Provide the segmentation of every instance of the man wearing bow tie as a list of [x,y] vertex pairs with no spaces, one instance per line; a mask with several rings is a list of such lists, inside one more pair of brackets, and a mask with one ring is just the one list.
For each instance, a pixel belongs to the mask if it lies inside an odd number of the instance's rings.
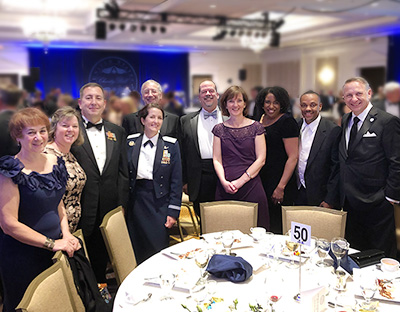
[[343,99],[352,112],[343,116],[342,123],[343,132],[339,146],[341,203],[347,214],[346,237],[353,248],[363,250],[376,248],[384,251],[387,256],[392,257],[396,256],[396,248],[394,210],[393,205],[400,202],[400,119],[373,106],[370,102],[372,91],[367,81],[360,77],[347,79],[343,87]]
[[83,232],[90,260],[98,282],[106,282],[105,271],[108,259],[107,252],[99,228],[105,214],[121,205],[125,207],[128,195],[128,175],[127,156],[125,143],[126,135],[124,129],[112,123],[102,120],[101,116],[106,106],[103,87],[96,83],[88,83],[81,88],[80,93],[79,106],[81,110],[83,122],[81,126],[84,138],[84,145],[72,147],[72,152],[87,175],[87,180],[81,197],[82,213],[79,225]]
[[222,114],[218,106],[219,95],[215,83],[211,81],[203,81],[199,87],[199,98],[202,108],[198,111],[181,117],[181,138],[180,136],[183,165],[183,191],[188,194],[190,199],[194,204],[194,208],[197,215],[200,215],[199,203],[206,202],[215,200],[215,195],[217,179],[212,160],[213,142],[213,135],[211,131],[216,124],[223,122]]

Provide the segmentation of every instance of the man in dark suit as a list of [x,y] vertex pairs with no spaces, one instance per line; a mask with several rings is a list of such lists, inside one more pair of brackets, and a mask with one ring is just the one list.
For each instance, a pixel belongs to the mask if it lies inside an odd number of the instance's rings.
[[318,93],[310,90],[304,93],[300,98],[300,107],[303,118],[298,122],[300,130],[299,162],[296,170],[297,178],[298,192],[296,201],[296,205],[302,205],[321,206],[331,208],[338,205],[338,194],[337,187],[339,167],[338,154],[338,146],[341,132],[341,128],[331,121],[319,115],[322,108],[322,104]]
[[400,119],[373,106],[370,102],[372,91],[367,81],[360,77],[347,79],[343,87],[343,99],[352,112],[343,116],[342,123],[343,129],[339,146],[341,204],[347,213],[346,237],[352,247],[361,250],[377,248],[384,251],[387,256],[392,257],[396,256],[396,248],[394,210],[393,205],[400,201]]
[[7,155],[14,155],[18,153],[20,149],[16,141],[11,138],[8,127],[10,121],[17,108],[22,96],[22,91],[16,86],[12,84],[8,85],[0,86],[0,157]]
[[219,97],[215,83],[211,81],[203,81],[199,87],[199,99],[202,107],[199,111],[191,113],[182,117],[180,122],[181,124],[181,135],[179,139],[181,144],[182,156],[183,166],[182,164],[183,174],[183,191],[189,195],[189,199],[194,203],[194,208],[197,215],[200,215],[199,203],[206,202],[215,200],[215,195],[217,180],[218,179],[214,169],[212,155],[213,135],[211,131],[216,124],[223,122],[222,114],[218,106],[218,101]]
[[373,106],[380,109],[385,111],[397,117],[400,117],[400,84],[397,82],[390,81],[392,82],[387,82],[383,88],[383,93],[385,97],[384,99],[378,99],[374,101],[372,101]]
[[108,259],[107,253],[99,227],[106,213],[121,205],[125,208],[128,196],[128,173],[126,145],[126,135],[124,129],[110,122],[102,121],[101,116],[105,108],[104,89],[96,83],[88,83],[81,88],[80,93],[79,106],[81,110],[83,120],[81,127],[84,137],[84,143],[80,146],[73,146],[72,152],[87,175],[87,180],[81,197],[82,214],[79,226],[83,231],[91,263],[98,282],[105,282],[105,271]]
[[[142,84],[141,91],[142,98],[145,105],[152,103],[159,103],[162,98],[162,90],[161,85],[157,82],[153,80],[148,80]],[[160,130],[160,134],[176,138],[178,138],[179,120],[179,116],[164,111],[164,118],[162,126]],[[143,126],[140,121],[140,119],[137,112],[125,116],[123,120],[122,125],[128,135],[138,133],[143,133]]]

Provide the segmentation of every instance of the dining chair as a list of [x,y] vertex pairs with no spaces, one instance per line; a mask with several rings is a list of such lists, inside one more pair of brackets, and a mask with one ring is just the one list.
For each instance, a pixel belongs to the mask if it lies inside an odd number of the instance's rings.
[[79,312],[83,312],[85,311],[85,307],[79,294],[78,293],[74,280],[73,274],[68,260],[66,255],[61,251],[57,251],[53,257],[52,259],[54,263],[60,262],[59,263],[61,264],[61,268],[64,276],[65,282],[74,306],[74,311]]
[[123,216],[122,206],[120,206],[105,215],[101,224],[100,228],[116,278],[118,284],[119,286],[122,282],[137,265],[136,259],[128,231],[124,215]]
[[347,212],[322,207],[306,206],[282,206],[282,219],[283,233],[286,233],[291,227],[291,221],[299,222],[300,223],[311,226],[311,235],[320,238],[324,238],[330,241],[335,237],[344,237],[347,217]]
[[41,273],[31,282],[26,290],[22,299],[16,308],[16,311],[27,312],[52,312],[56,311],[65,312],[77,312],[74,307],[70,292],[65,279],[61,263],[58,261],[52,265],[52,266]]
[[80,238],[82,240],[83,246],[82,246],[84,249],[86,258],[90,261],[88,254],[87,249],[85,242],[85,241],[82,229],[80,229],[76,231],[72,234],[76,237]]
[[181,208],[179,216],[177,220],[176,227],[178,229],[179,239],[176,234],[173,230],[171,236],[170,234],[170,238],[174,240],[174,242],[182,242],[189,239],[194,238],[198,238],[200,234],[200,229],[197,217],[194,211],[193,204],[189,199],[188,195],[182,193],[182,199]]
[[239,230],[245,233],[250,233],[250,227],[257,227],[258,204],[254,203],[239,201],[216,201],[212,202],[200,203],[200,211],[202,231],[203,234],[228,230]]
[[400,253],[400,205],[398,204],[394,204],[394,213],[396,232],[397,249]]

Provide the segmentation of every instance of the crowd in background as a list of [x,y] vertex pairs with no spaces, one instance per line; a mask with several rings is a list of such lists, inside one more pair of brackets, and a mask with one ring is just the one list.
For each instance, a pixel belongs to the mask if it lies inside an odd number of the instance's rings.
[[[219,200],[241,200],[259,203],[258,225],[276,233],[282,233],[281,205],[309,205],[348,210],[346,235],[353,247],[362,250],[373,247],[384,250],[388,256],[396,256],[393,207],[400,199],[400,85],[395,82],[386,83],[374,97],[367,82],[360,77],[346,81],[339,96],[307,90],[295,101],[283,87],[254,87],[248,96],[241,87],[233,86],[220,94],[214,81],[204,81],[199,86],[199,110],[189,112],[177,101],[173,92],[163,93],[160,84],[152,79],[144,82],[140,91],[133,91],[123,97],[107,92],[98,84],[90,83],[81,88],[78,100],[54,87],[44,99],[38,90],[32,96],[12,85],[0,87],[0,182],[2,193],[0,204],[1,248],[8,248],[7,257],[3,251],[0,266],[5,289],[5,312],[15,307],[29,281],[44,268],[33,266],[17,290],[9,288],[13,272],[11,262],[22,264],[28,259],[15,256],[21,247],[30,249],[37,262],[49,258],[49,254],[35,255],[36,248],[47,251],[66,250],[70,255],[81,246],[69,235],[79,228],[83,229],[93,269],[99,282],[104,282],[108,256],[98,227],[105,214],[119,205],[123,206],[132,243],[139,264],[168,245],[168,232],[179,216],[182,191],[188,194],[198,215],[200,202]],[[54,190],[53,203],[45,206],[52,211],[53,233],[43,229],[43,220],[31,220],[27,202],[37,201],[37,209],[43,213],[43,197],[40,201],[31,192],[38,189]],[[368,234],[362,233],[364,227],[373,228]],[[3,197],[6,188],[8,195]]]

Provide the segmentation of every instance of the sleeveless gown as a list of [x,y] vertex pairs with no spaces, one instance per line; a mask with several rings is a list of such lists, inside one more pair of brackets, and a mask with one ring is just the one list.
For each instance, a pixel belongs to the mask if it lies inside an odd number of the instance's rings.
[[[21,171],[25,167],[20,160],[11,156],[5,156],[0,159],[0,174],[10,178],[18,187],[20,195],[20,200],[18,214],[18,220],[34,230],[46,236],[56,240],[61,237],[61,232],[60,221],[58,211],[58,205],[64,194],[68,176],[64,162],[60,156],[57,160],[57,165],[54,165],[52,172],[44,174],[33,172],[26,174]],[[0,273],[4,288],[4,312],[15,311],[15,307],[19,304],[29,283],[39,274],[52,265],[52,259],[54,252],[41,248],[31,246],[20,242],[8,235],[2,233],[0,239]]]
[[[256,159],[255,142],[255,136],[264,134],[265,130],[259,122],[253,122],[251,125],[239,128],[235,128],[227,127],[222,123],[215,126],[212,131],[214,135],[220,138],[221,142],[222,163],[224,168],[225,177],[229,182],[238,179],[253,163]],[[266,228],[268,231],[270,225],[267,199],[260,177],[257,175],[245,184],[234,194],[226,193],[220,181],[218,179],[215,200],[234,200],[258,203],[258,218],[257,225]]]

